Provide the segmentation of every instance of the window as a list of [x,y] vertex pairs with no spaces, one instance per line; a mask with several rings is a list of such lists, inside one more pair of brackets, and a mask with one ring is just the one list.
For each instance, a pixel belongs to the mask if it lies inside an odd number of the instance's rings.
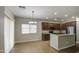
[[37,25],[33,24],[35,25],[30,25],[30,33],[36,33],[37,31]]
[[22,24],[22,33],[24,34],[25,33],[29,33],[29,24]]
[[30,22],[27,23],[29,24],[22,24],[22,32],[23,34],[32,33],[37,33],[37,22],[30,21]]

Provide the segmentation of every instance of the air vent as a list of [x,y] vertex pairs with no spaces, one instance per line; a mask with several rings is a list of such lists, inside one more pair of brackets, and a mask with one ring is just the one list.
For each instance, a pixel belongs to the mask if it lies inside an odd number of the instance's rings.
[[25,9],[27,7],[23,6],[17,6],[20,8]]

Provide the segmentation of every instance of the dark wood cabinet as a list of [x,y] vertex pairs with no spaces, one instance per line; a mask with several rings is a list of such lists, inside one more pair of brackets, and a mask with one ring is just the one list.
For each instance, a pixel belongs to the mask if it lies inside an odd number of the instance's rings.
[[76,26],[76,22],[74,21],[70,22],[68,22],[60,24],[56,23],[52,23],[42,22],[42,30],[50,30],[51,26],[53,29],[51,30],[64,30],[69,26]]
[[48,23],[46,22],[42,22],[42,30],[48,30],[49,28]]
[[49,26],[50,28],[53,27],[53,30],[59,30],[60,28],[60,24],[56,23],[51,23]]
[[50,30],[50,27],[54,27],[52,23],[49,23],[48,25]]
[[50,34],[42,34],[42,40],[45,41],[50,40]]
[[65,30],[66,29],[66,25],[67,24],[63,23],[61,24],[60,25],[60,30]]
[[56,23],[52,23],[42,22],[42,30],[50,30],[50,28],[54,28],[51,30],[59,30],[60,28],[60,24]]
[[76,22],[74,21],[72,22],[68,22],[66,23],[66,27],[71,26],[76,26]]
[[54,30],[60,30],[60,24],[56,24],[58,23],[54,24]]

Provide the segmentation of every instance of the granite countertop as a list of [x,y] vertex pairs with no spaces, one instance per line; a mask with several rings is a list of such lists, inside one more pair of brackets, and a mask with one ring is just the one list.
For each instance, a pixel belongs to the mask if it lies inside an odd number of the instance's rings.
[[55,33],[50,33],[52,34],[60,36],[71,35],[76,35],[74,34],[67,34]]

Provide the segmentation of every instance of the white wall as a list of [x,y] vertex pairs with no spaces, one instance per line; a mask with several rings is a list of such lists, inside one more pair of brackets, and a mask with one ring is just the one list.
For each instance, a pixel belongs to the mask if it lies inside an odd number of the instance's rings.
[[77,43],[79,43],[79,17],[77,17],[76,20],[76,27],[77,39]]
[[32,41],[41,40],[41,24],[38,20],[37,23],[37,33],[35,34],[22,34],[21,29],[21,25],[24,24],[29,23],[27,22],[32,20],[31,19],[21,18],[17,17],[19,18],[15,18],[15,41],[16,43],[21,42],[25,42]]
[[3,52],[4,48],[4,7],[0,6],[0,52]]

